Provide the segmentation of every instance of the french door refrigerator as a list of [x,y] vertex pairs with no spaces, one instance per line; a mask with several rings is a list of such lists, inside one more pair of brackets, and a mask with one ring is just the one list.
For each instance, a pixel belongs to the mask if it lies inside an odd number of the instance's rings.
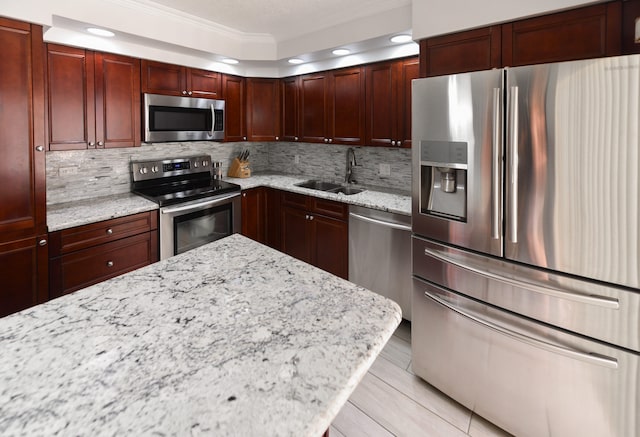
[[640,55],[520,67],[420,79],[413,82],[412,220],[413,281],[412,344],[414,373],[466,406],[513,434],[528,436],[574,435],[603,437],[640,435],[640,222],[637,217],[640,207]]

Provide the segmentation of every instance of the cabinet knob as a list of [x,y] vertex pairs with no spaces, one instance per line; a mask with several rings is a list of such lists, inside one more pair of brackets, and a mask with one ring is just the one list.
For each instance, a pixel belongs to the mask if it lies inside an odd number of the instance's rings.
[[277,137],[276,135],[275,140],[278,141],[279,139],[278,135]]
[[111,261],[107,261],[106,266],[110,268],[114,266],[114,265],[113,261],[109,260]]
[[185,90],[183,90],[182,93],[183,95],[187,95],[187,91]]
[[36,145],[36,151],[41,152],[45,151],[44,150],[44,147],[42,145],[38,145],[37,147]]
[[394,140],[392,140],[391,143],[392,146],[395,146],[396,145],[396,141]]
[[246,135],[245,137],[244,135],[243,140],[246,141],[247,139]]
[[328,143],[328,139],[326,137],[324,140],[325,143]]
[[296,136],[294,138],[295,141],[298,141],[299,138]]
[[95,143],[91,141],[87,143],[88,147],[92,148],[95,147]]
[[246,193],[242,193],[242,196],[245,197],[246,197]]
[[113,230],[110,228],[109,227],[106,231],[107,235],[111,235],[113,234]]
[[329,143],[332,143],[333,139],[331,137],[329,140]]
[[397,141],[397,146],[402,146],[402,141],[398,140],[400,141]]
[[104,142],[100,141],[98,141],[97,146],[102,147],[104,147]]
[[193,95],[193,91],[189,91],[187,94],[191,95],[189,96]]
[[47,240],[45,239],[43,239],[38,242],[39,246],[46,246],[47,244]]
[[313,215],[309,215],[309,220],[313,220],[314,218],[314,216]]

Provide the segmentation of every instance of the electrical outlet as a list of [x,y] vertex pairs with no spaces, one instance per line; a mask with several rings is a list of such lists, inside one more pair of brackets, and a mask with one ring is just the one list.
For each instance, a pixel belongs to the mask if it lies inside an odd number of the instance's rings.
[[78,170],[78,166],[71,166],[67,167],[60,167],[59,170],[59,176],[65,176],[77,174]]
[[300,162],[300,157],[299,155],[295,155],[294,158],[294,162],[295,164],[299,164]]
[[379,166],[379,172],[380,176],[390,176],[390,164],[386,164],[382,163]]

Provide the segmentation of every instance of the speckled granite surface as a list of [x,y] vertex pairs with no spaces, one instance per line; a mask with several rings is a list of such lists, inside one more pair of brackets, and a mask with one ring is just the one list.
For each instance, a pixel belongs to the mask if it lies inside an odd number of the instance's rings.
[[0,435],[112,435],[321,436],[400,322],[399,308],[390,300],[236,234],[218,241],[0,320]]
[[158,209],[157,204],[134,194],[126,193],[108,196],[98,197],[93,199],[49,205],[47,207],[47,224],[49,232],[57,231],[63,229],[138,213]]
[[[156,204],[141,197],[128,193],[98,197],[94,199],[47,205],[47,224],[50,232],[81,225],[151,210],[159,208]],[[411,199],[409,195],[381,191],[377,188],[367,188],[361,193],[347,196],[342,194],[337,194],[298,187],[294,185],[309,179],[305,178],[287,175],[263,174],[244,179],[234,178],[225,178],[225,180],[239,185],[244,189],[263,186],[339,201],[346,203],[408,215],[411,215]]]

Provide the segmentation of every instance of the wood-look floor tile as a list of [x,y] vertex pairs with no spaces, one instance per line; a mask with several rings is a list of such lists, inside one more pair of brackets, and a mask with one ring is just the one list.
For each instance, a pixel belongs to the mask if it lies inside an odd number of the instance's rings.
[[477,414],[473,413],[469,430],[469,435],[473,437],[507,437],[512,435],[505,431]]
[[420,378],[400,369],[394,364],[383,357],[379,357],[373,364],[369,372],[394,388],[455,426],[465,432],[469,429],[469,425],[471,420],[471,411],[444,394]]
[[391,336],[388,342],[380,353],[381,356],[387,359],[403,369],[407,369],[411,361],[411,345],[410,343],[395,336]]
[[329,429],[329,437],[347,437],[332,425]]
[[349,400],[369,417],[397,436],[436,436],[459,437],[466,436],[466,434],[448,422],[375,376],[368,372]]
[[[345,437],[393,437],[393,435],[375,421],[360,410],[351,402],[347,402],[334,420],[332,426]],[[330,431],[330,437],[333,437],[331,430]]]

